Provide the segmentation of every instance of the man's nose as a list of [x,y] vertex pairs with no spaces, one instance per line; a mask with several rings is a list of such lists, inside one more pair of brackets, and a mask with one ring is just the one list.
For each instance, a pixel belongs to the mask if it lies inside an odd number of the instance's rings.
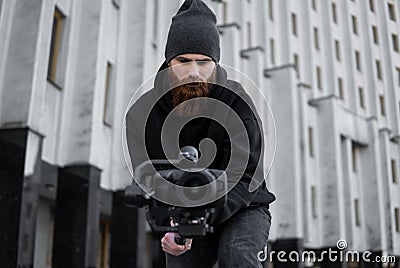
[[191,78],[196,78],[196,80],[199,76],[199,70],[196,62],[191,62],[189,65],[188,76]]

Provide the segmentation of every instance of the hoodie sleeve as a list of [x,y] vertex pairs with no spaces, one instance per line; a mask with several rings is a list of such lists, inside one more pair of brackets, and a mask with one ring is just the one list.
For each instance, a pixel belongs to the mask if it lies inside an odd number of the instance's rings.
[[[211,224],[216,224],[221,223],[229,218],[240,209],[243,208],[248,207],[260,189],[261,187],[253,192],[249,192],[249,186],[252,179],[263,180],[263,157],[261,153],[263,150],[262,138],[263,139],[261,124],[254,116],[242,118],[242,121],[245,127],[246,131],[234,124],[227,124],[231,134],[231,137],[224,137],[224,151],[223,166],[225,169],[231,160],[234,167],[226,170],[228,179],[228,186],[234,181],[240,178],[239,182],[227,193],[227,204],[221,208],[217,209],[210,221]],[[248,162],[243,173],[243,168],[237,168],[237,167],[244,164],[248,155]],[[245,139],[248,139],[249,147],[244,146]],[[262,166],[257,167],[258,163]],[[230,154],[235,151],[234,155]],[[241,114],[247,114],[246,112]]]

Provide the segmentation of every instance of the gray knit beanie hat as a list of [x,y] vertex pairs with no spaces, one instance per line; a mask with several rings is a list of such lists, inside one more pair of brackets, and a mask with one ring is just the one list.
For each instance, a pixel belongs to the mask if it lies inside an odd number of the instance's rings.
[[220,59],[220,39],[218,30],[216,26],[216,16],[204,2],[200,0],[186,0],[172,19],[172,23],[168,35],[165,52],[165,57],[167,63],[178,55],[190,53],[201,54],[211,57],[217,64]]

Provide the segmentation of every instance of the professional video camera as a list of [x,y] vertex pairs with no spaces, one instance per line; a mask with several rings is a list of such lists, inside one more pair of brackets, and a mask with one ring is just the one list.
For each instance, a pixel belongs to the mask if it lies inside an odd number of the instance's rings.
[[[184,244],[186,238],[190,238],[202,236],[213,232],[213,228],[208,222],[217,209],[222,207],[226,204],[227,182],[226,174],[223,170],[209,169],[204,169],[197,167],[198,157],[197,149],[191,146],[186,146],[181,149],[179,157],[175,160],[154,160],[146,161],[135,168],[134,175],[137,183],[134,182],[125,189],[125,202],[126,206],[145,207],[147,221],[154,232],[176,232],[184,239],[175,238],[175,242],[179,244]],[[173,219],[173,226],[158,225],[157,216],[150,213],[152,208],[157,208],[163,210]],[[171,200],[173,204],[182,204],[181,206],[171,205],[159,200]],[[210,187],[200,187],[211,183]],[[212,202],[206,202],[209,200],[217,200]]]

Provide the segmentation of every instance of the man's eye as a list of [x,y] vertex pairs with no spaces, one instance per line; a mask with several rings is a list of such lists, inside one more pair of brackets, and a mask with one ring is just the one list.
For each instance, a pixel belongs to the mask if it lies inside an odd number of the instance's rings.
[[204,66],[206,65],[209,64],[209,61],[198,61],[197,63],[199,64],[197,65]]

